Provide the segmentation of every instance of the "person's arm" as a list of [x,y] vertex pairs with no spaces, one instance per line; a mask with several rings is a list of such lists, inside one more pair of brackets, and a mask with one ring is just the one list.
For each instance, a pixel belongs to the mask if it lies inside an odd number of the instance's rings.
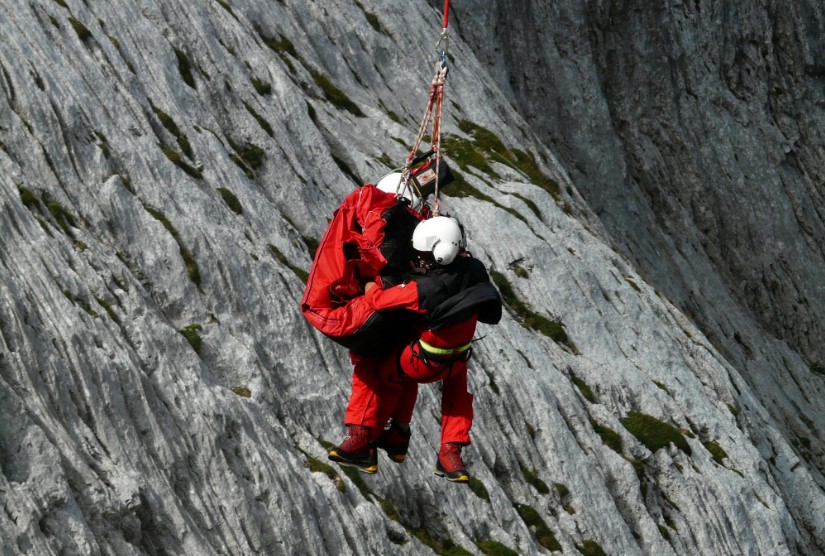
[[367,283],[365,296],[370,304],[377,310],[405,309],[418,313],[423,313],[427,312],[419,306],[419,297],[417,284],[411,281],[398,285],[387,288],[384,288],[374,282]]

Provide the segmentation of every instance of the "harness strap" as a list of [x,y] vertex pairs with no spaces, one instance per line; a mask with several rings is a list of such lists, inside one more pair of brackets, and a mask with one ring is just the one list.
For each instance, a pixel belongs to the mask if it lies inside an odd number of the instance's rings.
[[[452,374],[456,363],[460,361],[467,362],[472,354],[471,343],[451,349],[437,348],[419,340],[410,343],[410,363],[417,358],[427,369],[432,371],[428,376],[415,378],[410,376],[404,371],[400,357],[397,361],[397,369],[400,376],[418,383],[427,383],[449,378]],[[441,352],[440,354],[430,352],[424,347]]]
[[472,340],[469,342],[461,346],[450,348],[444,348],[433,346],[424,341],[419,338],[418,342],[422,350],[424,350],[427,354],[439,357],[448,357],[462,354],[472,347]]

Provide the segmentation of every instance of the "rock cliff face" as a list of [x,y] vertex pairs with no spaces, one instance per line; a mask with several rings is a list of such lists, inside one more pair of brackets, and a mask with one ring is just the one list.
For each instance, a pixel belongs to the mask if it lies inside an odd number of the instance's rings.
[[[478,1],[458,4],[462,32],[470,44],[495,44],[496,48],[476,49],[501,88],[511,92],[531,126],[554,149],[574,183],[622,249],[658,287],[694,317],[714,341],[725,345],[726,355],[744,365],[755,347],[747,338],[745,321],[751,320],[770,335],[788,343],[813,367],[823,368],[822,315],[825,274],[823,255],[823,150],[825,17],[818,2],[675,2],[653,9],[625,9],[620,2],[558,3],[551,9],[540,2],[527,2],[517,11],[500,1],[495,9],[483,11]],[[731,298],[724,303],[713,301],[723,295]]]
[[825,480],[822,475],[823,313],[823,13],[817,2],[679,3],[631,8],[612,2],[456,2],[452,22],[445,141],[447,157],[463,179],[440,199],[467,227],[471,249],[491,270],[509,305],[501,325],[483,328],[470,369],[477,421],[465,459],[477,480],[467,489],[431,475],[438,440],[439,390],[422,387],[408,462],[398,466],[382,458],[378,475],[365,477],[326,464],[325,442],[339,442],[351,371],[347,353],[308,326],[297,308],[312,251],[339,201],[359,183],[377,180],[406,156],[426,100],[441,15],[425,2],[209,0],[117,1],[42,0],[25,3],[0,2],[0,512],[0,554],[337,554],[418,553],[713,554],[818,554],[825,550]]

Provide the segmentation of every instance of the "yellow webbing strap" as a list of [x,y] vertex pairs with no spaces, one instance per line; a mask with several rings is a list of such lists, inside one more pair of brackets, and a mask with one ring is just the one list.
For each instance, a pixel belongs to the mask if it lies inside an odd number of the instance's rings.
[[460,354],[467,351],[472,345],[472,341],[464,345],[453,348],[442,348],[431,345],[420,339],[419,338],[418,342],[422,349],[429,354],[439,356],[448,356]]

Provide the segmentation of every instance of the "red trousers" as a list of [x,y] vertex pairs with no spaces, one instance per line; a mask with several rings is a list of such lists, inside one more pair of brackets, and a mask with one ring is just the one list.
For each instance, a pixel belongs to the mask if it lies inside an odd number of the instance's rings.
[[[419,383],[442,381],[442,428],[441,443],[470,444],[469,434],[473,419],[473,395],[467,391],[467,371],[466,352],[450,360],[435,360],[426,358],[420,344],[416,341],[400,350],[383,357],[365,357],[352,354],[354,369],[351,395],[345,415],[345,425],[365,425],[373,430],[373,439],[379,435],[390,418],[400,423],[410,423],[417,399]],[[472,319],[434,331],[428,330],[422,333],[421,340],[432,346],[443,348],[465,345],[470,342],[475,331],[476,319]]]

